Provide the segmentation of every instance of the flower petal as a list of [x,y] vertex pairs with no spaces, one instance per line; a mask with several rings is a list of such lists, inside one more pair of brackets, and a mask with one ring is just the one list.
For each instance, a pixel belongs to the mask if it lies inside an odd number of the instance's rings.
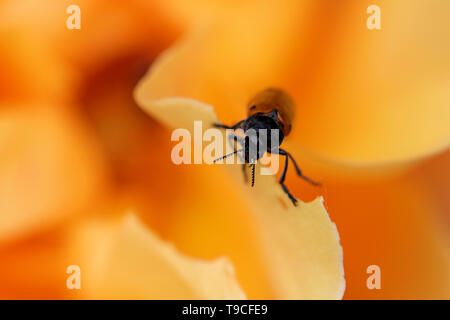
[[71,87],[76,83],[74,73],[65,64],[60,61],[58,56],[43,43],[38,41],[22,30],[17,30],[3,25],[0,21],[0,69],[2,75],[0,79],[0,99],[3,101],[18,101],[44,99],[54,101],[67,101],[71,93]]
[[[448,42],[441,40],[450,38],[450,22],[447,16],[450,9],[449,2],[412,0],[405,5],[395,1],[376,1],[381,10],[381,30],[369,30],[366,26],[366,9],[373,4],[369,1],[341,1],[332,7],[318,5],[314,12],[315,19],[323,24],[311,29],[306,46],[300,44],[291,52],[289,60],[293,62],[290,76],[286,78],[286,87],[293,95],[299,106],[299,116],[292,137],[305,147],[333,159],[361,164],[387,164],[417,159],[441,151],[450,145],[450,66],[450,47]],[[305,39],[294,36],[292,42],[301,43]]]
[[161,240],[138,220],[134,215],[129,215],[117,221],[91,220],[75,229],[73,241],[76,247],[74,256],[71,261],[80,262],[81,272],[87,275],[84,283],[83,294],[86,298],[101,299],[246,299],[235,277],[233,268],[227,258],[220,258],[213,261],[206,261],[194,259],[186,256],[177,251],[173,246]]
[[[257,175],[256,189],[243,188],[242,192],[249,201],[249,205],[253,212],[252,216],[257,226],[260,247],[268,273],[277,298],[290,299],[337,299],[342,297],[345,286],[343,275],[342,248],[339,243],[339,237],[335,226],[329,218],[320,198],[310,203],[300,202],[299,207],[294,207],[277,183],[274,176],[267,176]],[[217,119],[211,106],[191,99],[173,98],[151,99],[156,93],[152,90],[159,90],[160,76],[164,76],[163,70],[171,60],[170,54],[150,71],[138,86],[135,92],[135,96],[141,107],[154,117],[160,120],[170,127],[184,127],[192,130],[193,120],[202,120],[204,129],[208,128]],[[238,186],[242,180],[239,169],[232,165],[231,172]]]
[[0,109],[0,152],[2,156],[0,163],[0,242],[9,241],[33,231],[50,226],[52,223],[59,222],[77,212],[98,195],[105,180],[102,159],[95,144],[85,129],[66,109],[49,106],[31,105],[3,105]]
[[[171,22],[170,14],[162,9],[160,4],[156,1],[131,0],[126,2],[113,0],[102,0],[96,1],[80,0],[75,3],[69,0],[63,0],[56,2],[28,0],[14,1],[7,1],[3,0],[1,5],[0,16],[0,29],[4,28],[16,30],[20,30],[28,37],[27,41],[36,41],[43,45],[59,59],[71,66],[75,67],[77,72],[89,74],[96,71],[99,66],[114,60],[117,56],[123,57],[140,52],[142,57],[151,57],[169,44],[179,32]],[[66,27],[66,20],[72,15],[65,12],[70,5],[76,5],[80,8],[81,20],[80,29],[70,30]],[[41,64],[35,59],[29,59],[28,64]]]

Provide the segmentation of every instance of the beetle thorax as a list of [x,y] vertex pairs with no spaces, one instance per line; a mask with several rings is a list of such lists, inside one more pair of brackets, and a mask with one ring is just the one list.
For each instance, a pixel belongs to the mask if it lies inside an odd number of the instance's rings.
[[275,119],[273,114],[256,114],[247,120],[244,127],[245,141],[245,162],[252,163],[264,156],[264,154],[278,148],[282,142],[284,137],[283,132]]

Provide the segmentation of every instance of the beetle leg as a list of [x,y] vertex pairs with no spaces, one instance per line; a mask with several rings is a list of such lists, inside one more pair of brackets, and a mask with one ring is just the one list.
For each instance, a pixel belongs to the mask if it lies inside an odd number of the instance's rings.
[[243,119],[245,120],[242,120],[232,126],[225,125],[220,123],[213,123],[213,126],[217,128],[230,129],[234,130],[241,126],[247,119]]
[[[285,165],[281,176],[279,182],[282,187],[284,191],[288,196],[294,205],[295,206],[297,206],[297,199],[290,193],[288,189],[284,183],[287,171],[289,159],[287,155],[288,154],[278,153],[285,156]],[[281,152],[281,149],[280,150]]]
[[290,158],[293,163],[297,173],[297,175],[306,181],[315,186],[321,186],[321,184],[320,183],[313,180],[302,174],[302,173],[295,160],[291,154],[284,150],[280,148],[279,147],[278,152],[280,155],[284,155],[287,157],[285,158]]
[[235,129],[234,130],[240,127],[246,120],[247,119],[243,120],[242,120],[237,123],[231,127],[233,128],[231,129]]

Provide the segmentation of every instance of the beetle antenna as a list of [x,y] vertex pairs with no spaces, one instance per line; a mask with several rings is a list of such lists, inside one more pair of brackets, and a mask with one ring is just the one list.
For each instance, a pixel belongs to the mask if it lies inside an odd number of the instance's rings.
[[255,176],[255,168],[256,164],[253,164],[252,167],[252,182],[251,186],[253,187],[254,186]]
[[214,163],[220,160],[222,160],[239,152],[245,151],[243,150],[245,149],[241,149],[237,150],[222,157],[218,158],[213,161]]

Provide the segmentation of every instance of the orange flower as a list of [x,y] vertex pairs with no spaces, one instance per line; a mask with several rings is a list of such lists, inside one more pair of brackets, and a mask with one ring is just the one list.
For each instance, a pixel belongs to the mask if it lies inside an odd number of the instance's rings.
[[[450,140],[447,77],[449,70],[448,23],[442,5],[412,1],[406,6],[381,0],[382,31],[368,31],[365,26],[367,2],[319,3],[315,1],[272,0],[218,1],[78,1],[82,17],[82,30],[65,29],[66,9],[70,1],[47,2],[28,0],[11,0],[0,3],[0,96],[1,102],[0,125],[0,231],[0,298],[207,298],[341,298],[344,289],[341,242],[345,258],[346,298],[450,298],[448,242],[439,223],[448,210],[448,156],[450,152],[428,158],[448,148]],[[306,202],[292,208],[272,176],[257,176],[255,189],[245,188],[239,171],[218,166],[175,166],[170,160],[170,128],[190,126],[194,119],[203,119],[205,128],[216,119],[229,124],[245,117],[245,105],[249,97],[266,86],[278,86],[287,90],[297,102],[297,116],[293,132],[284,143],[297,159],[306,173],[324,183],[324,189],[312,189],[290,172],[286,182],[292,192]],[[366,268],[373,263],[382,267],[382,290],[368,290]],[[78,265],[81,269],[81,290],[69,290],[66,285],[68,265]],[[133,102],[132,91],[150,63],[151,69],[134,92],[142,110]]]

